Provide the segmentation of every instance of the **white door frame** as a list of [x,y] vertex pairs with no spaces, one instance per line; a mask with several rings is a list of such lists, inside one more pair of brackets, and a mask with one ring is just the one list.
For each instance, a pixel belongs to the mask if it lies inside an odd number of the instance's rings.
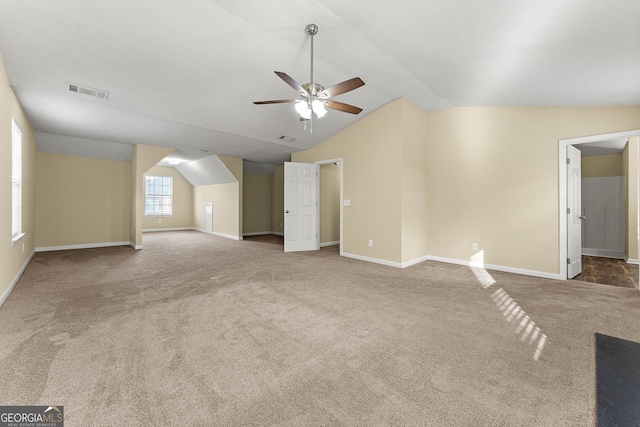
[[[344,205],[343,200],[343,158],[336,158],[332,159],[316,161],[313,163],[320,165],[326,164],[339,163],[340,193],[340,216],[339,221],[340,231],[339,252],[342,257],[343,253],[343,209]],[[320,237],[320,194],[318,194],[317,213],[318,220],[317,223],[317,233]],[[320,180],[319,178],[318,182],[319,184]]]
[[559,140],[559,149],[558,153],[559,169],[559,268],[559,275],[561,280],[567,280],[567,242],[568,234],[566,217],[567,201],[567,182],[566,147],[569,145],[576,145],[594,142],[616,139],[628,138],[636,136],[640,136],[640,129],[635,130],[573,138]]

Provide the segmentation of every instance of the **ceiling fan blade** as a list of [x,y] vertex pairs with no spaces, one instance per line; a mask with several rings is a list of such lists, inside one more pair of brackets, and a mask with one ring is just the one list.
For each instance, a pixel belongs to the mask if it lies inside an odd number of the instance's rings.
[[274,71],[281,79],[299,93],[303,96],[307,96],[308,94],[306,90],[296,81],[284,72]]
[[324,100],[326,101],[323,101],[327,107],[336,110],[353,114],[359,114],[362,110],[361,108],[351,105],[335,101],[328,100]]
[[364,81],[362,81],[358,76],[349,80],[347,80],[329,87],[318,93],[319,98],[330,98],[350,91],[365,85]]
[[253,103],[257,105],[269,104],[288,103],[296,102],[296,100],[290,99],[283,99],[282,100],[278,100],[258,101],[254,101]]

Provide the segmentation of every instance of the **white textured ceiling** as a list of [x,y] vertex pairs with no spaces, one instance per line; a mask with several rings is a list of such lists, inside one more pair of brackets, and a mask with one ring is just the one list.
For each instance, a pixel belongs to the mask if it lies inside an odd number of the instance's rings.
[[[394,99],[404,96],[427,111],[462,105],[556,105],[640,105],[640,0],[547,0],[411,0],[394,2],[377,0],[180,0],[111,0],[0,0],[0,47],[11,84],[37,132],[38,150],[108,158],[123,156],[123,145],[141,143],[174,147],[183,161],[218,154],[241,157],[253,162],[277,164],[288,158],[291,152],[310,147]],[[282,70],[301,83],[309,81],[309,37],[303,30],[311,21],[321,28],[315,39],[315,82],[328,86],[359,75],[367,85],[335,99],[364,108],[359,117],[330,110],[326,117],[314,122],[313,133],[306,132],[290,104],[255,106],[252,101],[295,97],[296,93],[272,72]],[[67,91],[69,82],[110,92],[106,101]],[[278,139],[283,134],[297,139],[289,144]]]
[[620,138],[622,139],[606,140],[590,143],[578,144],[574,146],[581,151],[582,158],[583,157],[617,154],[622,154],[627,145],[628,138]]
[[192,186],[200,186],[214,184],[218,184],[238,182],[234,176],[219,158],[216,154],[208,157],[195,160],[175,166],[175,167]]

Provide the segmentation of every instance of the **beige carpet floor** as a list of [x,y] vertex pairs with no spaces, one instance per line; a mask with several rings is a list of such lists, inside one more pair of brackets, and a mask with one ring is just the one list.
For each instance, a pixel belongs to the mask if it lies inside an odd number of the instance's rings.
[[640,342],[640,291],[573,281],[555,281],[428,261],[403,270],[339,257],[336,246],[311,253],[283,254],[281,239],[271,236],[234,241],[196,232],[145,233],[142,251],[121,247],[37,253],[0,311],[0,405],[64,405],[67,426],[262,425],[301,426],[309,425],[566,426],[596,425],[595,332]]

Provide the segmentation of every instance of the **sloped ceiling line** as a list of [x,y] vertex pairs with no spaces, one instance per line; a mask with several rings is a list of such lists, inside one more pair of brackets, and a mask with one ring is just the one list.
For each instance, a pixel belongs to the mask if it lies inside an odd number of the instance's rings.
[[[90,155],[122,155],[117,144],[107,153],[108,143],[164,145],[197,160],[196,148],[206,148],[209,152],[275,165],[289,159],[292,152],[309,149],[396,98],[406,98],[429,112],[453,106],[581,106],[639,105],[640,101],[640,4],[639,0],[533,2],[526,0],[475,2],[468,0],[431,0],[403,2],[376,0],[245,0],[211,0],[108,2],[97,0],[34,0],[26,1],[0,1],[0,47],[8,78],[20,103],[38,133],[73,137],[66,142],[54,137],[41,139],[41,149],[85,156],[92,140],[106,143]],[[303,27],[312,22],[321,27],[315,48],[314,76],[325,87],[358,75],[367,84],[363,88],[341,95],[340,101],[365,109],[359,116],[332,111],[314,124],[313,134],[304,129],[291,105],[255,106],[252,101],[289,98],[296,94],[273,74],[276,69],[304,82],[309,74],[309,43]],[[109,101],[90,101],[68,91],[63,82],[72,82],[109,91]],[[282,134],[297,139],[292,145],[277,140]]]
[[208,157],[178,165],[175,167],[192,186],[199,186],[216,184],[233,183],[238,181],[216,154]]

